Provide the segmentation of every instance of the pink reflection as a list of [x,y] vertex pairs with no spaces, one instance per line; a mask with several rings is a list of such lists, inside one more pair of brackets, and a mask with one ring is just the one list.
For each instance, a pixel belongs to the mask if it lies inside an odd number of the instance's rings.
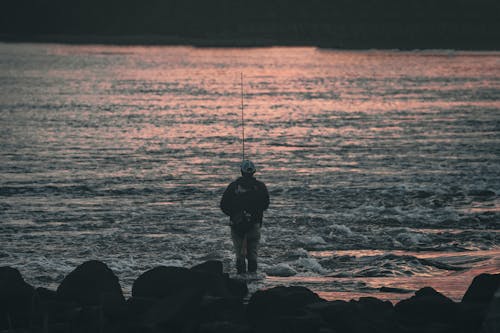
[[414,291],[429,286],[456,301],[460,301],[474,277],[482,273],[500,274],[500,247],[489,250],[484,250],[450,253],[425,251],[421,252],[401,251],[365,250],[325,251],[311,251],[310,255],[319,258],[329,257],[333,255],[341,256],[345,255],[359,257],[384,255],[390,253],[398,255],[408,255],[420,258],[436,258],[469,257],[478,258],[479,262],[475,267],[461,271],[441,271],[428,275],[397,276],[391,277],[347,277],[343,278],[324,276],[304,276],[298,275],[290,277],[267,277],[270,281],[280,284],[304,283],[322,297],[329,300],[341,299],[346,300],[369,296],[392,301],[393,303],[410,297],[413,293],[407,293],[361,292],[356,288],[349,290],[331,290],[334,282],[340,282],[351,283],[362,282],[368,287],[376,289],[383,287],[397,288],[403,290]]

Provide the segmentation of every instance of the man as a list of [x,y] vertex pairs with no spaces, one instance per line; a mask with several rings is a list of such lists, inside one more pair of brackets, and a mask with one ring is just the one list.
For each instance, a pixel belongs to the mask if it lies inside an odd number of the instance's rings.
[[241,172],[242,176],[228,186],[223,195],[220,203],[220,207],[224,213],[230,217],[231,234],[236,255],[236,263],[237,273],[240,274],[247,272],[246,258],[248,261],[248,272],[256,272],[257,268],[257,255],[260,238],[260,230],[262,225],[263,213],[269,206],[269,195],[265,184],[259,181],[253,176],[256,170],[254,164],[248,160],[244,160],[241,165]]

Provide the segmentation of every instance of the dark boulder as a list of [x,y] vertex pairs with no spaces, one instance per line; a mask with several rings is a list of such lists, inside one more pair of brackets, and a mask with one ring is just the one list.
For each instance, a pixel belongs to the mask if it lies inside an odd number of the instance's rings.
[[385,301],[372,297],[362,297],[357,301],[355,300],[351,300],[350,303],[355,305],[357,312],[361,314],[365,317],[372,317],[376,319],[381,318],[388,318],[392,317],[394,311],[394,307],[390,301]]
[[77,267],[77,268],[67,275],[57,289],[57,293],[60,299],[66,301],[73,301],[83,306],[101,305],[103,298],[109,299],[113,299],[115,303],[125,303],[122,290],[117,277],[107,265],[99,261],[88,261]]
[[[465,332],[479,332],[485,321],[491,304],[493,302],[495,293],[500,287],[500,274],[480,274],[474,278],[471,284],[464,295],[460,304],[460,314],[459,318],[460,325]],[[487,325],[491,326],[491,322]]]
[[26,327],[33,310],[35,291],[33,287],[24,281],[23,277],[17,269],[9,267],[0,267],[0,329],[3,330],[11,328]]
[[248,293],[248,288],[246,282],[241,280],[229,278],[229,274],[223,272],[223,262],[216,260],[210,260],[194,266],[190,269],[199,272],[211,274],[222,278],[227,289],[231,297],[244,298]]
[[336,329],[343,330],[350,325],[345,323],[345,319],[355,316],[355,307],[353,303],[348,302],[341,300],[336,300],[332,301],[311,304],[306,308],[309,310],[320,315],[323,319]]
[[128,320],[136,320],[146,313],[150,309],[159,302],[159,298],[144,297],[139,297],[135,296],[128,298],[126,302],[128,314],[129,316]]
[[253,333],[254,331],[249,327],[245,325],[236,323],[229,321],[221,321],[217,322],[213,322],[205,323],[201,324],[198,330],[198,333]]
[[313,304],[307,307],[312,311],[319,314],[322,318],[334,331],[343,332],[392,332],[396,330],[396,326],[394,322],[394,311],[392,303],[371,297],[363,297],[358,300],[360,301],[352,300],[348,302],[340,300],[322,303]]
[[253,294],[249,301],[247,308],[247,319],[252,326],[258,331],[264,332],[276,330],[292,320],[289,318],[295,318],[302,323],[306,323],[312,328],[311,322],[320,320],[319,316],[309,316],[309,312],[305,308],[307,305],[325,301],[316,294],[305,287],[294,286],[290,287],[279,286],[266,290],[260,290]]
[[194,266],[190,269],[197,271],[215,274],[216,275],[222,275],[223,273],[223,264],[221,261],[215,260],[210,260]]
[[500,332],[500,287],[496,292],[491,302],[482,325],[482,333],[496,333]]
[[205,296],[200,305],[200,318],[202,323],[219,322],[224,322],[243,323],[246,321],[245,314],[245,307],[240,298],[226,298]]
[[500,286],[500,274],[485,274],[487,273],[478,275],[474,278],[471,284],[465,293],[462,299],[462,303],[482,303],[488,305],[491,301],[495,292]]
[[151,328],[155,332],[182,332],[186,333],[195,332],[200,322],[200,305],[205,291],[201,288],[183,288],[174,293],[164,297],[153,305],[150,309],[144,313],[141,320],[144,325]]
[[44,287],[39,287],[35,289],[38,296],[39,301],[57,301],[58,299],[58,295],[56,291],[54,290],[48,289]]
[[450,326],[456,320],[458,313],[458,305],[450,299],[430,287],[426,287],[417,291],[411,298],[403,300],[396,304],[394,308],[400,322],[407,323],[421,324],[440,323],[444,323]]
[[36,288],[37,300],[38,321],[41,325],[46,326],[48,325],[48,329],[51,330],[57,325],[74,321],[79,315],[81,311],[81,306],[74,302],[71,302],[60,300],[56,291],[41,287]]
[[231,296],[233,297],[242,299],[243,298],[247,295],[249,290],[248,289],[247,283],[243,280],[236,279],[230,278],[227,274],[225,277],[225,283],[228,290]]
[[252,325],[253,331],[256,333],[322,333],[327,326],[320,316],[314,313],[305,311],[304,313],[295,315],[282,315],[263,321],[258,321]]
[[173,295],[184,289],[199,289],[214,296],[226,297],[230,295],[223,275],[218,275],[180,267],[172,267],[160,266],[147,271],[139,276],[134,282],[132,288],[132,297],[160,298],[168,297]]

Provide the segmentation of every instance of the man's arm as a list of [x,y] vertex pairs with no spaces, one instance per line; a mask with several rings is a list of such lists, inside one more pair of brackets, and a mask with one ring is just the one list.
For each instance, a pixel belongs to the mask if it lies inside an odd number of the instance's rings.
[[234,183],[231,183],[226,189],[223,194],[222,198],[220,202],[220,207],[221,209],[226,215],[231,216],[232,214],[233,203],[234,189]]
[[261,182],[261,208],[263,211],[267,209],[269,207],[270,201],[269,194],[267,188],[265,184]]

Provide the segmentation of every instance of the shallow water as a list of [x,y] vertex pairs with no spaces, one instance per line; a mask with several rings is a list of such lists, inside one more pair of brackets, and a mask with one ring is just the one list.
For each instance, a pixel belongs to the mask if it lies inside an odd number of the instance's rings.
[[[237,176],[241,156],[240,97],[240,72],[244,73],[246,153],[257,165],[259,178],[268,184],[272,204],[265,217],[260,265],[264,278],[251,284],[252,289],[282,284],[305,285],[325,297],[346,299],[368,295],[394,300],[408,297],[415,290],[427,284],[458,300],[473,277],[480,272],[500,272],[500,53],[494,52],[420,51],[335,51],[307,48],[212,49],[181,47],[137,47],[0,44],[0,264],[18,267],[30,284],[55,287],[68,272],[87,259],[102,259],[116,272],[127,294],[135,277],[158,264],[189,266],[211,258],[224,261],[226,271],[233,273],[233,259],[226,218],[217,207],[225,186]],[[400,288],[395,292],[379,292],[381,286]]]

